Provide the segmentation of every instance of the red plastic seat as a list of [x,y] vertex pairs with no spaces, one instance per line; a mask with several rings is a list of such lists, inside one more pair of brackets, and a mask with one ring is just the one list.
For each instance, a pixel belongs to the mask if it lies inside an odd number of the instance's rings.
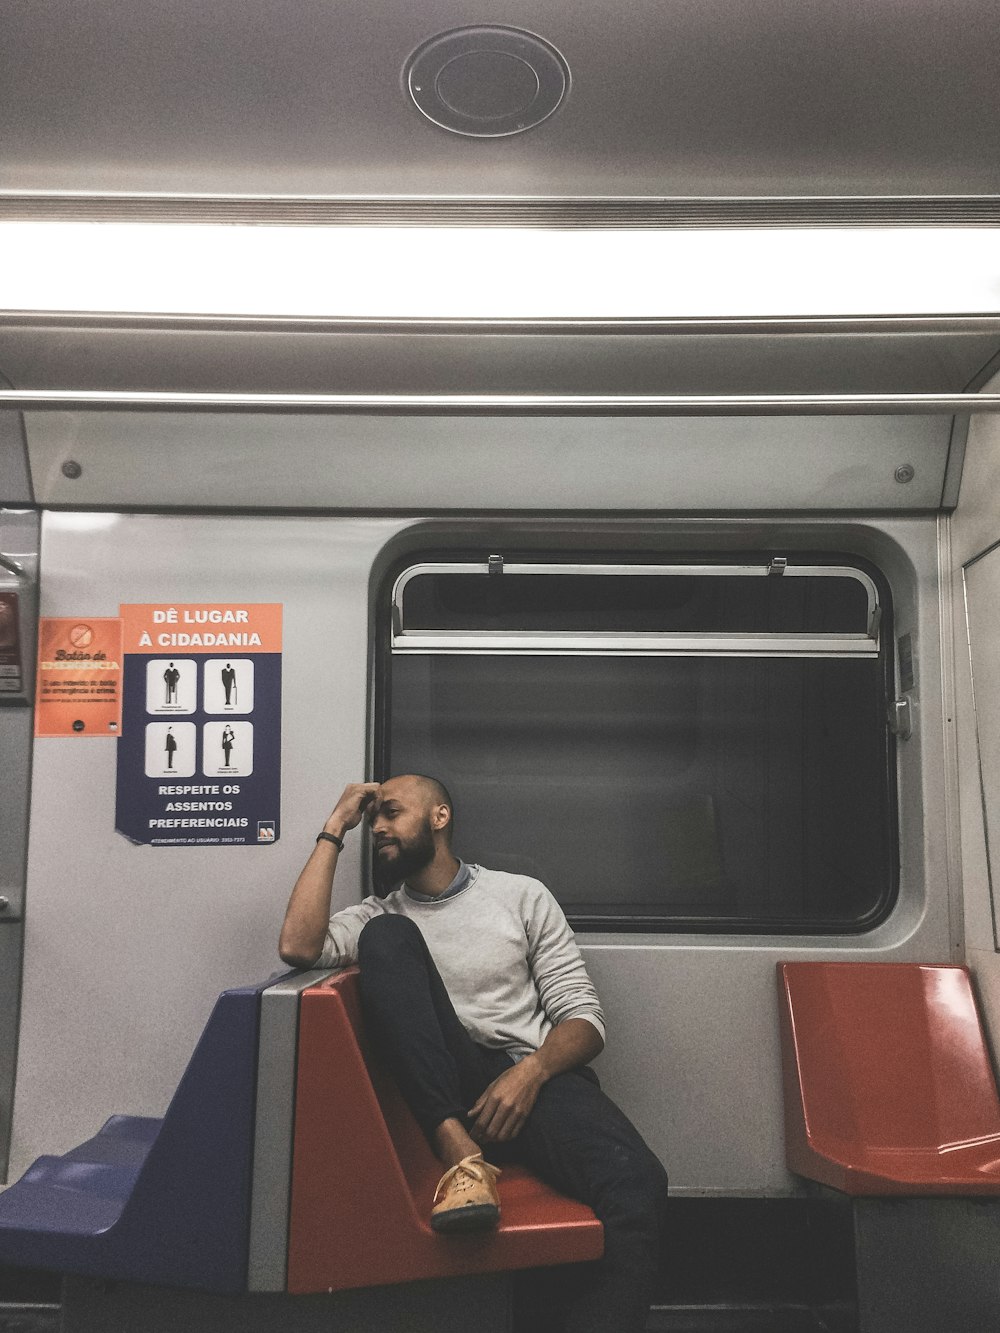
[[785,963],[778,966],[785,1095],[786,1160],[792,1171],[852,1195],[1000,1194],[1000,1102],[967,969],[960,966],[875,963]]
[[300,1006],[298,1067],[289,1234],[288,1291],[298,1294],[596,1259],[603,1253],[603,1228],[589,1208],[556,1193],[521,1167],[504,1168],[500,1182],[502,1217],[497,1231],[444,1237],[430,1229],[429,1216],[435,1187],[443,1171],[395,1086],[370,1055],[363,1033],[355,967],[303,993]]

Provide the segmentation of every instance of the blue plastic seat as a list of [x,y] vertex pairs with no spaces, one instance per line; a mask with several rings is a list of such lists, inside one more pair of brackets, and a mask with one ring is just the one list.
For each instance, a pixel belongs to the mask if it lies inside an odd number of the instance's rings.
[[117,1115],[110,1118],[95,1136],[64,1155],[41,1157],[0,1198],[0,1263],[117,1279],[232,1292],[246,1291],[260,995],[274,980],[221,994],[163,1119]]

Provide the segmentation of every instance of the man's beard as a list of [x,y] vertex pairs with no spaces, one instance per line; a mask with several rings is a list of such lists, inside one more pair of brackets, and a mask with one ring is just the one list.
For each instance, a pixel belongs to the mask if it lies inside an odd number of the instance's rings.
[[382,858],[376,849],[373,859],[373,877],[378,888],[388,890],[400,882],[422,871],[434,858],[436,849],[429,821],[410,843],[404,845],[399,840],[389,839],[396,844],[396,854],[390,858]]

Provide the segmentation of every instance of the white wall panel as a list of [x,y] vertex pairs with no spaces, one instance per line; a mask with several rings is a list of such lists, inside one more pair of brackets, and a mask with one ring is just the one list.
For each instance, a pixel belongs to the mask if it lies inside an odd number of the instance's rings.
[[[958,506],[953,516],[952,529],[953,557],[955,568],[961,567],[1000,538],[1000,422],[1000,418],[985,414],[972,416],[967,444]],[[1000,393],[1000,374],[982,387],[985,393]]]
[[[951,424],[950,417],[568,418],[293,416],[44,411],[25,414],[32,478],[41,503],[51,505],[441,510],[675,510],[852,509],[874,511],[936,508],[941,500]],[[907,462],[916,470],[912,481],[900,485],[893,473]],[[60,470],[68,459],[80,464],[83,473],[73,481]]]
[[[35,743],[26,917],[24,990],[11,1171],[16,1176],[41,1152],[61,1152],[93,1133],[112,1112],[161,1115],[220,990],[265,978],[278,969],[277,936],[290,889],[333,802],[347,781],[361,779],[365,760],[369,570],[375,553],[397,528],[392,522],[47,514],[43,526],[43,615],[114,616],[121,602],[241,600],[284,604],[282,836],[272,847],[137,848],[115,831],[115,741],[103,738],[42,739]],[[358,891],[360,842],[348,845],[338,890],[340,906],[355,899]]]
[[965,604],[968,623],[968,640],[979,769],[979,783],[985,834],[993,943],[1000,944],[1000,919],[996,897],[1000,872],[1000,659],[996,650],[1000,637],[1000,547],[994,547],[968,565],[964,571]]
[[[43,534],[44,614],[112,615],[121,601],[281,601],[285,606],[282,839],[274,847],[137,848],[114,832],[114,741],[95,738],[36,741],[29,871],[22,1044],[14,1130],[15,1170],[43,1152],[61,1152],[88,1135],[112,1112],[162,1114],[218,990],[266,976],[279,966],[274,946],[290,887],[332,802],[345,782],[362,774],[365,757],[370,570],[379,550],[441,540],[443,520],[412,531],[398,521],[353,518],[209,517],[58,513],[46,515]],[[794,1188],[783,1163],[774,965],[780,959],[820,956],[937,960],[948,956],[948,868],[935,519],[911,517],[855,522],[689,520],[639,524],[638,546],[761,544],[853,550],[878,562],[892,584],[898,630],[915,636],[920,700],[914,737],[899,745],[902,887],[899,907],[879,929],[854,939],[584,936],[582,942],[609,1015],[610,1043],[600,1062],[601,1077],[668,1165],[675,1188],[686,1191],[780,1193]],[[342,906],[363,894],[359,838],[351,839],[341,869],[335,903]],[[627,548],[629,523],[618,519],[588,539]],[[565,524],[551,523],[553,545],[566,544]],[[499,520],[483,528],[491,540],[504,534]],[[530,540],[544,542],[545,521],[537,521]]]
[[[967,571],[977,588],[967,606],[965,594],[965,567],[1000,539],[1000,420],[972,417],[958,507],[950,519],[954,591],[954,639],[963,894],[967,961],[974,974],[989,1036],[995,1052],[1000,1038],[1000,957],[997,953],[988,856],[983,777],[993,791],[1000,776],[996,770],[999,757],[989,734],[999,706],[992,663],[997,654],[999,624],[988,597],[979,596],[981,579],[993,557],[987,557],[977,576],[975,563]],[[997,392],[999,376],[983,387],[986,392]],[[977,709],[986,721],[985,736],[977,725]],[[993,807],[990,811],[994,826],[1000,813]],[[975,662],[975,708],[973,702],[973,666]]]

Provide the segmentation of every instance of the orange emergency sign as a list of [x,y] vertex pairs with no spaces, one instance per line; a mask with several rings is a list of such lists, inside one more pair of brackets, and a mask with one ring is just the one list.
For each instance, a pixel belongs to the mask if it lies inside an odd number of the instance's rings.
[[46,617],[40,620],[35,719],[35,736],[118,736],[121,730],[122,622],[120,618]]

